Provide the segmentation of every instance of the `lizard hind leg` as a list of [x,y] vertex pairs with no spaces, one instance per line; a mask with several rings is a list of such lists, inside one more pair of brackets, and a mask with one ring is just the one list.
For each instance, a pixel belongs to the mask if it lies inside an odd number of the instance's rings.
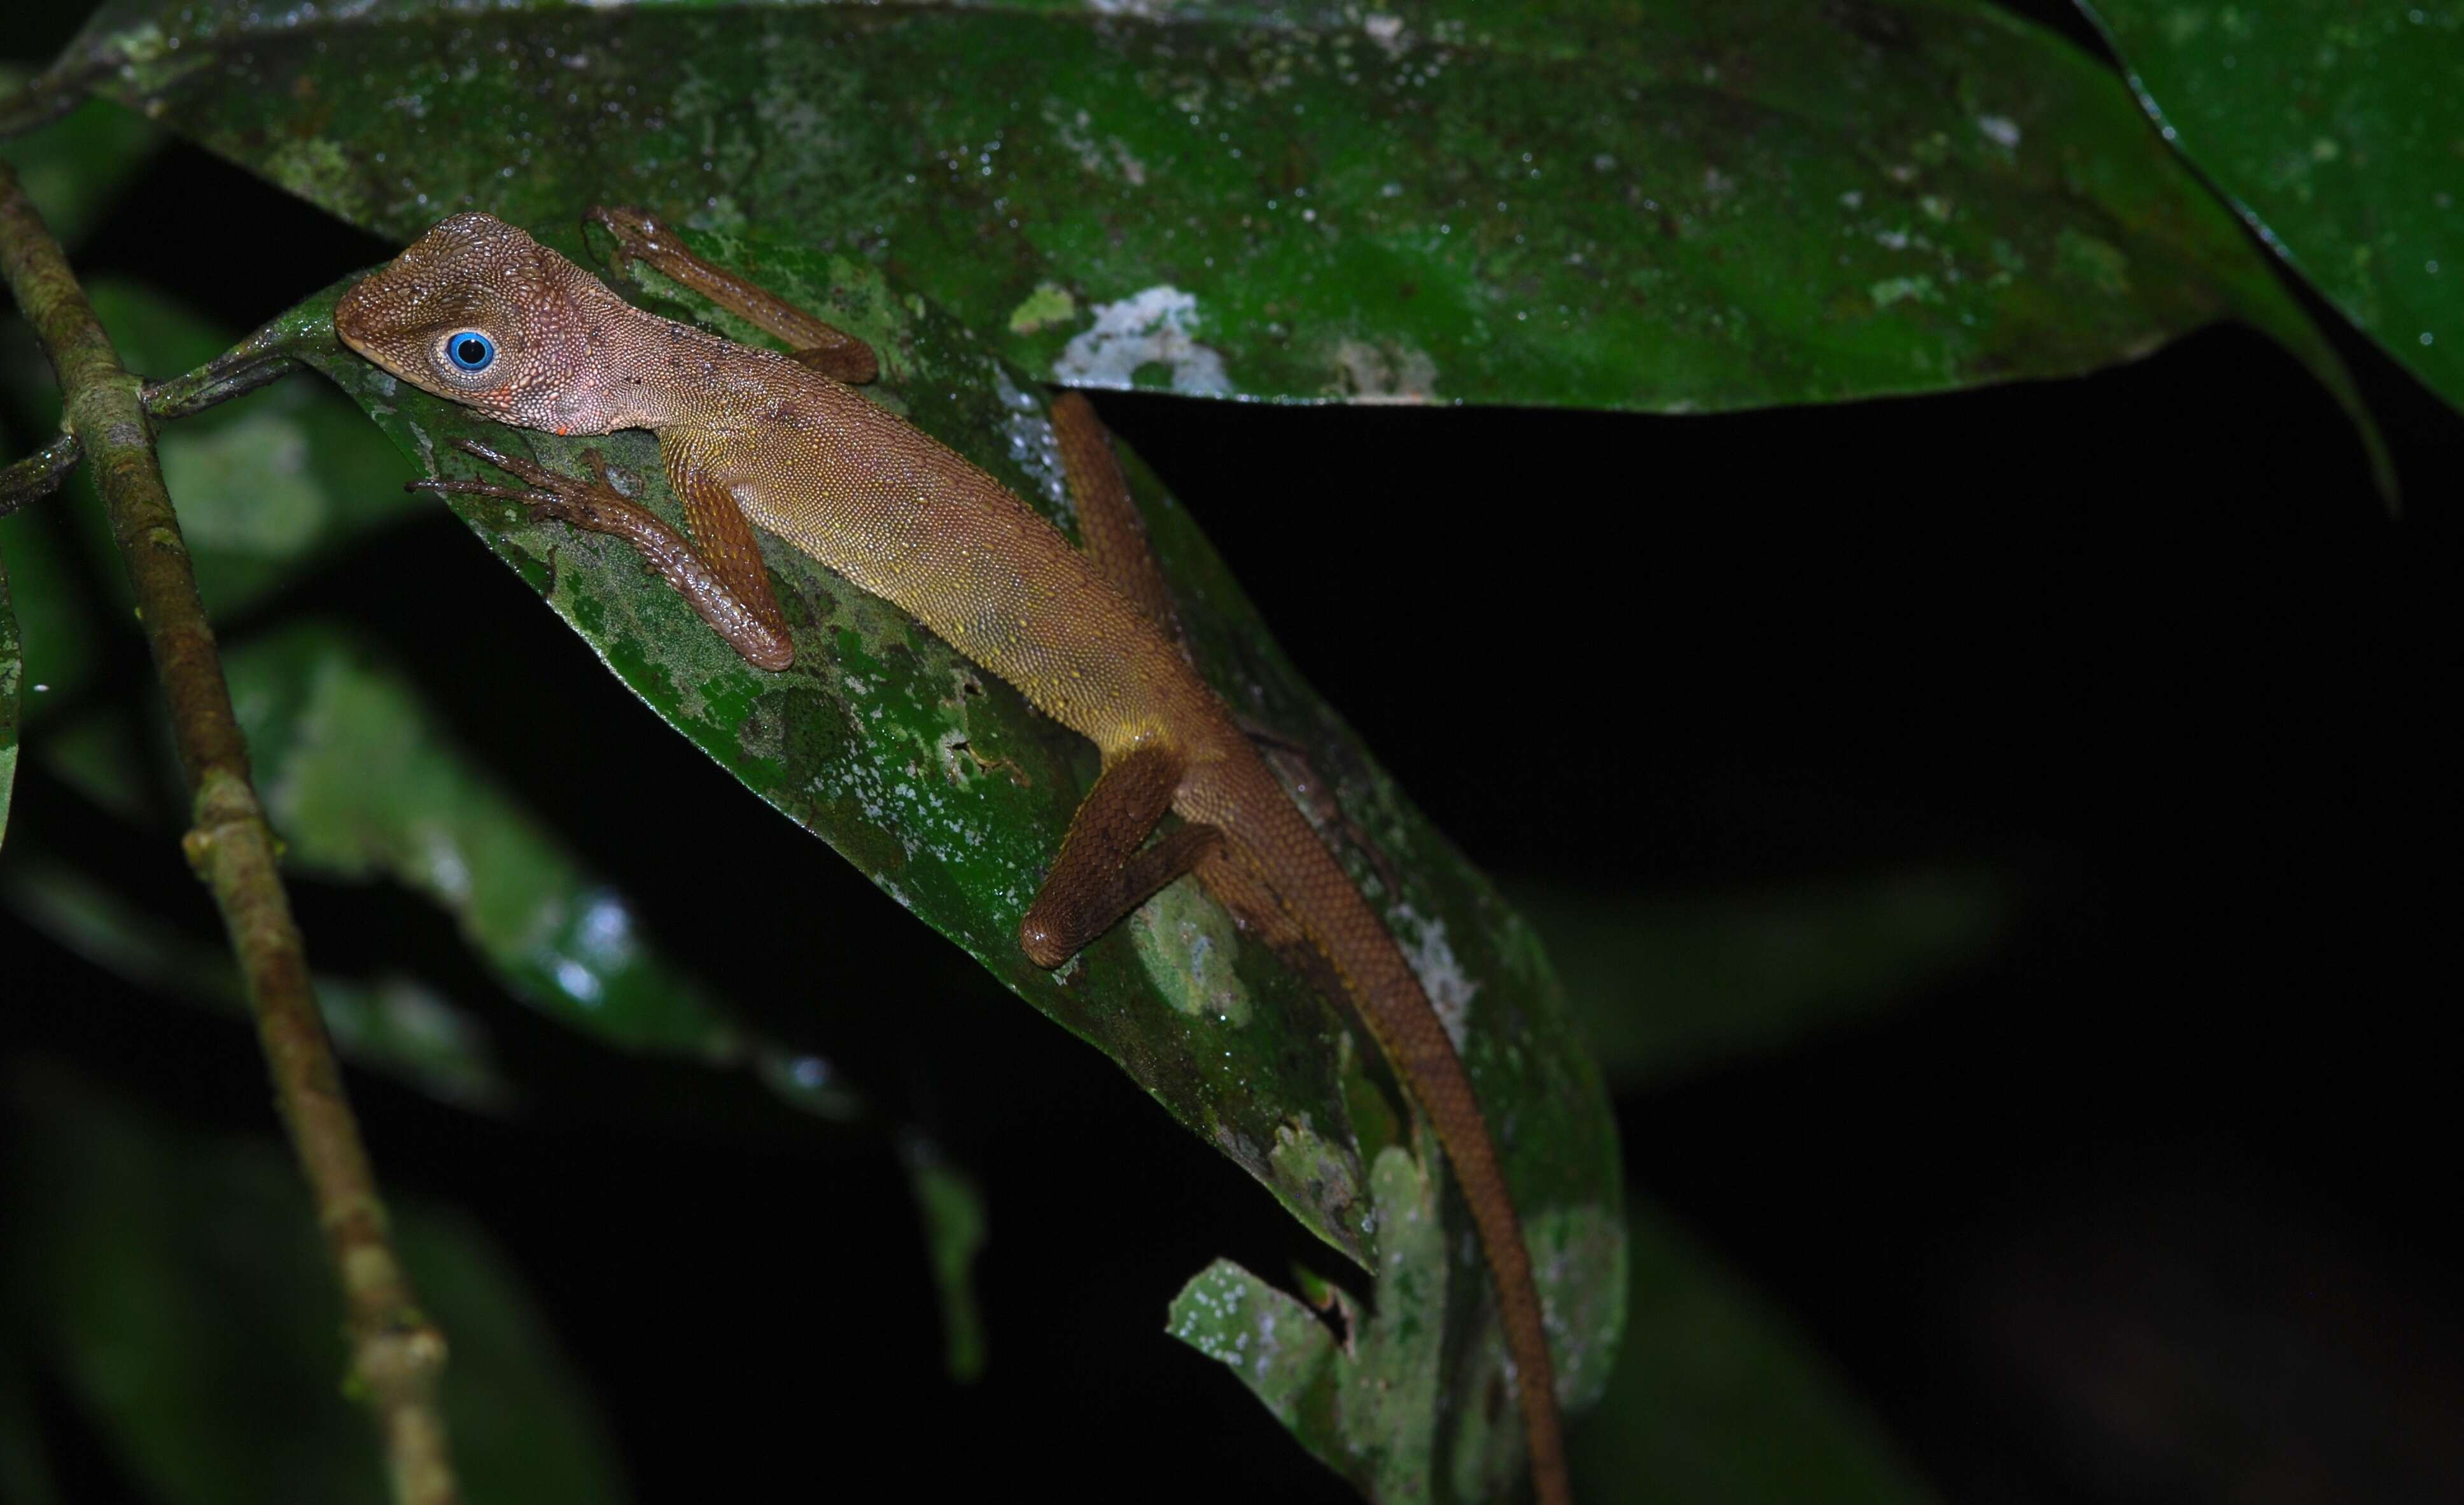
[[1054,969],[1113,926],[1155,893],[1221,849],[1221,833],[1213,825],[1188,824],[1175,829],[1150,848],[1143,845],[1168,810],[1182,770],[1179,755],[1158,746],[1139,746],[1109,764],[1077,811],[1045,882],[1020,923],[1021,946],[1038,966]]
[[825,376],[848,385],[865,385],[879,375],[878,359],[869,343],[752,282],[695,255],[675,232],[645,210],[599,205],[588,215],[615,237],[618,260],[646,262],[675,282],[734,313],[789,345],[792,359]]
[[1073,390],[1061,393],[1050,406],[1050,416],[1064,475],[1077,514],[1082,550],[1103,578],[1133,602],[1166,633],[1187,659],[1190,651],[1168,587],[1154,555],[1106,427],[1085,395]]

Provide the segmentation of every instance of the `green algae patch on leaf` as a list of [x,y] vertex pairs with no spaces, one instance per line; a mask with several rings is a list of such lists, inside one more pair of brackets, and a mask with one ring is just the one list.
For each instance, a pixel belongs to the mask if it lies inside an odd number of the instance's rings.
[[2456,232],[2464,191],[2464,10],[2438,4],[2357,7],[2341,0],[2274,0],[2264,5],[2222,5],[2201,0],[2082,0],[2081,8],[2102,28],[2161,135],[2234,203],[2264,242],[2449,404],[2464,409],[2464,242]]
[[[1244,1166],[1303,1223],[1387,1283],[1382,1228],[1357,1206],[1372,1158],[1401,1133],[1384,1063],[1302,975],[1212,913],[1171,919],[1167,937],[1119,926],[1057,975],[1033,967],[1016,942],[1017,924],[1098,767],[1094,750],[900,613],[773,539],[763,544],[797,652],[793,668],[774,675],[750,669],[624,546],[536,520],[517,502],[454,497],[452,509],[561,614],[645,703],[758,795],[835,847],[892,897],[971,954],[1009,988],[1109,1055],[1188,1128]],[[1535,1228],[1569,1211],[1613,1222],[1619,1196],[1615,1135],[1599,1075],[1585,1055],[1537,941],[1485,880],[1403,799],[1333,713],[1308,691],[1196,527],[1132,454],[1123,464],[1203,671],[1238,709],[1302,747],[1329,807],[1310,808],[1462,1035],[1465,1061],[1489,1114],[1517,1201]],[[872,340],[898,383],[891,399],[920,427],[1068,527],[1048,422],[1029,382],[932,305],[891,287],[867,264],[746,232],[699,237],[704,251]],[[482,474],[449,442],[465,435],[573,473],[595,449],[646,506],[675,520],[652,436],[629,432],[583,441],[503,428],[392,379],[334,343],[331,289],[270,324],[229,360],[300,359],[334,380],[418,463],[451,476]],[[1487,1301],[1469,1297],[1444,1314],[1453,1343],[1503,1362]],[[1439,1255],[1469,1240],[1468,1218],[1449,1201]],[[1314,1126],[1311,1154],[1276,1154],[1290,1125]],[[541,237],[587,256],[578,228],[539,225]],[[1613,1324],[1571,1336],[1604,1352],[1616,1342]],[[1607,1312],[1576,1292],[1552,1296],[1565,1311]],[[1176,960],[1189,970],[1163,986],[1155,973]],[[677,293],[651,281],[635,292],[665,300]],[[1595,1262],[1567,1277],[1597,1284]]]
[[[2341,368],[2227,214],[2148,131],[2119,79],[2059,38],[1972,0],[1875,0],[1811,8],[1792,0],[1607,0],[1544,9],[1430,0],[1365,11],[1295,3],[473,7],[425,0],[279,11],[241,0],[114,0],[61,63],[98,88],[353,222],[403,241],[451,210],[481,207],[526,225],[570,224],[593,202],[637,203],[692,231],[745,229],[890,269],[1039,378],[1283,401],[1457,401],[1687,411],[1856,398],[2076,373],[2134,357],[2216,319],[2246,318],[2285,342],[2343,395]],[[2109,246],[2119,261],[2064,256],[2065,238]]]

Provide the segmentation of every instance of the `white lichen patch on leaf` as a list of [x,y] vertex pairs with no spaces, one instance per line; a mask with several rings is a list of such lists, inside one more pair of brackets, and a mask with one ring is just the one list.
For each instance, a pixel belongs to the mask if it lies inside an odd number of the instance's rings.
[[1350,402],[1364,405],[1392,404],[1425,404],[1436,400],[1438,372],[1434,358],[1419,348],[1400,345],[1381,345],[1350,337],[1335,343],[1331,355],[1340,379],[1339,392]]
[[1002,428],[1009,458],[1036,482],[1047,513],[1065,520],[1072,516],[1055,432],[1042,398],[1020,387],[1009,376],[1006,365],[991,362],[992,384],[1002,409]]
[[1206,896],[1194,877],[1184,876],[1162,890],[1132,915],[1127,930],[1150,979],[1176,1010],[1241,1029],[1248,1024],[1254,1011],[1249,994],[1233,968],[1239,941],[1228,915]]
[[1926,303],[1943,301],[1930,277],[1920,276],[1881,279],[1871,285],[1869,294],[1877,309],[1887,308],[1903,301]]
[[1199,321],[1197,297],[1167,284],[1152,287],[1113,302],[1094,305],[1092,326],[1073,337],[1054,363],[1053,379],[1066,385],[1123,388],[1133,387],[1135,373],[1144,366],[1162,365],[1168,370],[1171,389],[1188,395],[1221,396],[1232,393],[1221,354],[1195,338]]
[[1534,1255],[1533,1273],[1555,1361],[1560,1404],[1570,1408],[1588,1406],[1605,1391],[1627,1319],[1629,1244],[1616,1211],[1595,1205],[1528,1208],[1523,1223]]
[[1454,954],[1442,919],[1422,916],[1412,904],[1402,902],[1390,911],[1389,925],[1458,1052],[1463,1051],[1469,1006],[1482,985],[1470,977]]
[[1338,1225],[1361,1224],[1364,1244],[1374,1232],[1374,1210],[1363,1197],[1360,1162],[1351,1147],[1319,1134],[1305,1118],[1278,1125],[1268,1160],[1288,1195],[1303,1203],[1326,1208]]

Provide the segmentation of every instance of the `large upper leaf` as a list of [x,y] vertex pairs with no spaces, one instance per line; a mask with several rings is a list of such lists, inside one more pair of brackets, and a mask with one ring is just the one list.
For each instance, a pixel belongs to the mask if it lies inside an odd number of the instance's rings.
[[[1373,1045],[1187,881],[1174,886],[1056,977],[1026,962],[1015,927],[1096,767],[1095,752],[895,610],[772,540],[764,546],[795,633],[797,667],[776,675],[747,667],[621,544],[536,522],[518,504],[457,502],[473,530],[538,587],[635,693],[758,794],[837,847],[899,901],[968,950],[1016,992],[1110,1054],[1179,1118],[1264,1181],[1304,1223],[1372,1270],[1379,1257],[1366,1165],[1403,1133]],[[1133,457],[1124,459],[1203,668],[1241,711],[1296,741],[1401,884],[1388,889],[1369,854],[1344,852],[1441,1006],[1463,1012],[1464,1051],[1535,1242],[1544,1300],[1566,1319],[1560,1361],[1573,1400],[1596,1392],[1615,1343],[1615,1320],[1589,1320],[1620,1260],[1615,1139],[1599,1077],[1575,1038],[1538,942],[1487,884],[1400,796],[1330,710],[1309,696],[1198,531]],[[891,376],[883,399],[1067,525],[1048,423],[1023,380],[919,298],[894,296],[869,265],[764,239],[703,236],[704,249],[874,341]],[[472,435],[572,471],[591,446],[671,517],[652,436],[635,432],[583,442],[504,429],[396,382],[333,342],[330,289],[267,327],[239,358],[286,353],[307,360],[357,399],[409,454],[456,475],[473,470],[446,441]],[[1488,1351],[1476,1302],[1449,1308],[1464,1351]],[[586,255],[576,226],[539,224],[542,236]]]
[[2239,5],[2145,0],[2081,0],[2131,71],[2131,81],[2167,139],[2234,200],[2264,240],[2449,403],[2464,408],[2464,237],[2457,229],[2464,193],[2464,11],[2452,4],[2359,5],[2353,0],[2279,0]]
[[429,0],[273,9],[245,0],[113,0],[64,60],[108,92],[356,223],[403,240],[451,210],[480,205],[524,224],[568,223],[593,201],[635,202],[695,229],[745,228],[885,264],[1042,378],[1225,395],[1541,403],[1680,410],[1831,400],[2079,371],[2133,356],[2217,318],[2241,316],[2275,333],[2344,394],[2336,362],[2227,214],[2157,143],[2116,78],[2056,36],[1968,0],[1611,0],[1504,7],[1453,0],[1364,9],[1303,3],[472,7]]

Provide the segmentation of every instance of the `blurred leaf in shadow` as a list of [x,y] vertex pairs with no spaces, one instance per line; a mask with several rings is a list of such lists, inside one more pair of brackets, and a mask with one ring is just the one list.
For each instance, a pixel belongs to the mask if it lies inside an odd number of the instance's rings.
[[1889,1009],[1989,957],[2015,921],[2019,893],[2014,875],[1993,868],[1920,867],[1860,874],[1717,896],[1613,896],[1577,889],[1518,884],[1510,892],[1545,938],[1602,1067],[1619,1091],[1657,1083]]
[[1628,1347],[1598,1409],[1570,1435],[1570,1452],[1577,1498],[1605,1501],[1650,1497],[1705,1505],[1928,1505],[1936,1496],[1898,1455],[1884,1432],[1804,1336],[1658,1209],[1629,1201],[1630,1293]]
[[[16,852],[0,872],[0,902],[20,918],[97,966],[167,999],[207,1005],[240,1020],[246,1013],[237,972],[226,945],[188,935],[138,908],[61,853],[39,851]],[[495,1062],[485,1029],[472,1014],[416,978],[396,972],[359,982],[320,971],[314,981],[319,1007],[338,1052],[350,1063],[406,1083],[441,1101],[473,1111],[503,1112],[515,1097]]]
[[721,1002],[673,965],[646,936],[628,899],[587,872],[562,842],[457,747],[412,686],[331,623],[297,622],[241,643],[226,654],[226,671],[271,818],[285,843],[286,870],[330,882],[397,881],[452,915],[469,943],[514,995],[564,1024],[607,1044],[719,1061],[741,1059],[746,1042]]
[[[272,1140],[214,1140],[150,1118],[57,1073],[26,1070],[6,1085],[5,1200],[14,1232],[0,1251],[0,1302],[32,1345],[30,1357],[81,1408],[132,1479],[159,1505],[381,1505],[385,1499],[370,1420],[342,1395],[341,1310],[311,1207],[288,1156]],[[476,1223],[451,1209],[403,1198],[391,1207],[398,1248],[424,1299],[453,1341],[444,1404],[470,1498],[539,1505],[616,1505],[627,1496],[608,1430],[510,1265]]]
[[986,1211],[975,1179],[947,1161],[937,1145],[919,1131],[911,1129],[900,1138],[900,1156],[918,1207],[941,1310],[947,1372],[954,1381],[966,1384],[981,1377],[986,1356],[985,1333],[973,1284],[973,1266],[986,1239]]
[[[413,472],[350,405],[315,382],[277,383],[238,402],[161,427],[160,458],[206,604],[217,624],[225,624],[375,530],[429,515],[432,510],[401,490]],[[65,700],[85,684],[111,637],[132,637],[123,578],[88,473],[82,467],[58,495],[0,522],[0,548],[14,568],[27,663],[53,701]],[[89,297],[129,368],[153,377],[190,369],[228,346],[231,337],[171,296],[107,275],[90,280]],[[0,405],[25,432],[48,434],[58,427],[58,397],[46,366],[19,327],[0,352]]]
[[[73,253],[157,150],[169,140],[167,133],[137,112],[109,101],[91,100],[61,119],[32,132],[0,142],[0,158],[8,162],[56,240]],[[0,64],[0,96],[16,90],[30,76],[24,69]]]
[[0,1499],[14,1505],[62,1505],[63,1499],[51,1469],[29,1357],[12,1347],[13,1333],[0,1327]]
[[[672,963],[642,929],[630,901],[575,858],[565,844],[452,741],[412,683],[385,665],[343,626],[300,620],[226,645],[223,663],[271,819],[283,841],[285,871],[309,879],[351,884],[394,881],[451,915],[476,958],[513,996],[566,1027],[617,1049],[690,1057],[715,1066],[749,1064],[775,1094],[803,1110],[845,1122],[866,1113],[864,1095],[817,1057],[749,1031],[705,985]],[[11,903],[35,923],[113,970],[175,993],[237,1004],[229,963],[214,945],[171,936],[55,854],[41,874],[29,868],[8,882]],[[100,707],[42,733],[35,749],[47,771],[133,824],[150,820],[147,772],[136,749],[165,744],[113,707]],[[358,1044],[450,1048],[465,1034],[427,1007],[429,992],[405,979],[342,982],[326,1001],[339,1035],[359,1016],[370,1027]],[[494,1069],[451,1051],[420,1074],[451,1101],[456,1081],[478,1090]]]

